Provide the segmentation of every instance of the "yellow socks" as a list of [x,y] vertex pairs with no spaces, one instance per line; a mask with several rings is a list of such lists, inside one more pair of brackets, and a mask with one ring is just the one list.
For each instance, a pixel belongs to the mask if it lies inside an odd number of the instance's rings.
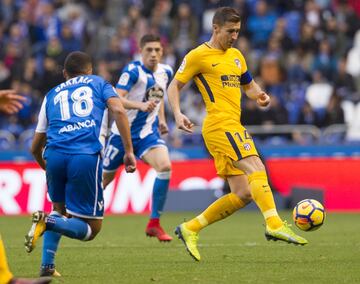
[[5,250],[1,236],[0,235],[0,284],[7,284],[13,277],[12,273],[10,271],[8,266],[6,257]]
[[270,227],[270,229],[275,229],[279,228],[283,225],[282,221],[278,215],[270,186],[269,186],[266,173],[262,171],[252,173],[248,176],[250,189],[253,199],[261,211],[263,215],[266,222],[266,225]]
[[244,207],[246,205],[237,195],[233,193],[229,193],[218,199],[214,202],[204,211],[200,215],[189,221],[185,224],[187,229],[195,232],[199,232],[203,228],[210,224],[223,219],[229,216],[239,209]]

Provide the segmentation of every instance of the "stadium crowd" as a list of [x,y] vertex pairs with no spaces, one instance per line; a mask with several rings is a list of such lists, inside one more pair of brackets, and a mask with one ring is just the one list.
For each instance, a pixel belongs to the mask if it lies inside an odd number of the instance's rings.
[[[248,67],[256,79],[273,98],[271,106],[265,110],[259,109],[253,101],[244,98],[242,118],[244,125],[298,124],[314,125],[320,128],[339,123],[360,123],[360,103],[356,114],[356,105],[360,100],[360,3],[355,0],[255,0],[111,0],[0,0],[0,89],[12,88],[27,98],[25,106],[18,115],[8,117],[0,116],[0,129],[12,133],[19,143],[18,147],[26,147],[26,138],[21,136],[29,129],[27,137],[31,139],[42,97],[54,86],[63,81],[62,66],[65,56],[75,50],[83,50],[92,55],[95,61],[96,73],[112,83],[116,83],[123,66],[131,60],[139,58],[137,42],[144,33],[160,34],[164,48],[163,62],[169,64],[176,70],[182,58],[189,50],[211,37],[211,19],[216,8],[222,6],[236,7],[242,15],[242,25],[239,38],[235,46],[241,50],[247,60]],[[197,125],[201,125],[205,109],[197,90],[191,84],[182,95],[182,103],[188,117]],[[184,143],[184,139],[169,135],[174,146]],[[170,130],[175,126],[170,113],[167,117]],[[5,149],[10,146],[0,139],[0,148]]]

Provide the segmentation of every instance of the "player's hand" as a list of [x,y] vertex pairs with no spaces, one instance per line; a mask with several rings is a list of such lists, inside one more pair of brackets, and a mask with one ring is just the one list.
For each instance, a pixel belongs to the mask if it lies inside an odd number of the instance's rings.
[[258,97],[257,100],[257,104],[262,107],[265,107],[269,105],[270,101],[270,96],[265,93],[266,92],[261,92]]
[[169,131],[167,124],[165,121],[159,121],[159,130],[161,135],[164,135],[168,133]]
[[26,101],[26,98],[22,96],[15,94],[17,93],[13,90],[0,90],[0,111],[1,111],[7,114],[12,114],[16,113],[23,108],[22,102]]
[[157,105],[158,104],[154,101],[149,101],[142,103],[142,104],[140,108],[141,111],[146,112],[150,112],[154,110]]
[[127,173],[131,173],[135,171],[136,169],[136,159],[133,153],[131,152],[129,153],[125,153],[123,160],[124,162],[125,170]]
[[193,131],[192,127],[194,126],[194,125],[184,114],[180,113],[175,116],[175,117],[177,128],[189,133],[192,133]]

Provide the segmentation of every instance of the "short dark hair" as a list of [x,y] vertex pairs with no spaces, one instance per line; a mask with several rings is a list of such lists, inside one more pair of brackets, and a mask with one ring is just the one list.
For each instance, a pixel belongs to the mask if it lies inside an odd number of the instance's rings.
[[228,7],[222,7],[217,9],[213,17],[213,19],[212,23],[217,25],[222,26],[227,22],[237,23],[240,22],[240,14],[234,8]]
[[146,43],[151,42],[160,42],[160,37],[157,35],[151,34],[147,34],[143,36],[142,37],[140,40],[140,47],[142,48],[144,47]]
[[73,52],[72,52],[66,57],[64,65],[64,68],[67,73],[70,77],[74,77],[80,75],[85,74],[88,69],[92,66],[92,61],[91,57],[87,54],[83,52],[79,51],[75,51]]

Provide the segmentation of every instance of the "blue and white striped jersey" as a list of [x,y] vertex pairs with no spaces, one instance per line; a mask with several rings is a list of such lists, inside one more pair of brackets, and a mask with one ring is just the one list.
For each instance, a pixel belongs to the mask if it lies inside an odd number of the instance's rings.
[[94,154],[100,152],[103,146],[99,139],[103,135],[106,130],[107,122],[107,100],[112,97],[118,97],[118,96],[113,86],[100,77],[95,75],[82,75],[68,80],[55,87],[47,93],[42,104],[37,125],[36,132],[47,133],[47,142],[46,146],[57,150],[63,153],[74,154]]
[[[116,83],[116,88],[128,91],[126,98],[132,101],[137,101],[144,102],[150,100],[158,101],[162,103],[162,99],[166,93],[166,89],[173,75],[173,69],[168,65],[159,63],[155,72],[149,70],[139,61],[133,61],[124,68],[117,84]],[[158,131],[158,113],[160,108],[160,104],[159,102],[155,109],[151,112],[143,112],[137,109],[131,109],[127,110],[127,113],[129,121],[132,138],[143,138],[152,133]],[[111,129],[112,133],[120,134],[114,122]]]

